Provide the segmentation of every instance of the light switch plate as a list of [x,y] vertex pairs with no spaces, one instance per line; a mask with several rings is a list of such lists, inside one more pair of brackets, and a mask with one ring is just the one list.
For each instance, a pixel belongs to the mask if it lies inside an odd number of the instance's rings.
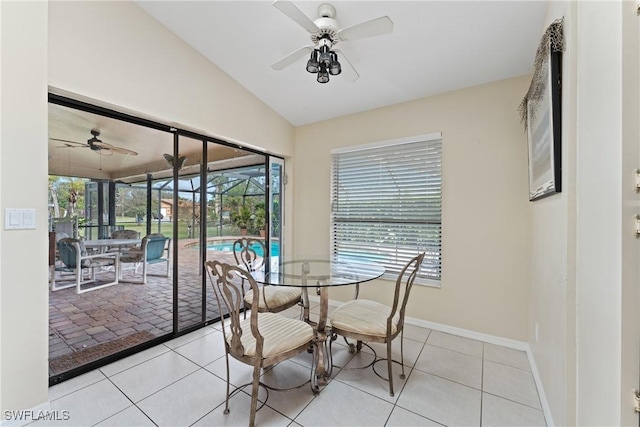
[[34,229],[36,229],[36,209],[25,209],[5,208],[5,230]]

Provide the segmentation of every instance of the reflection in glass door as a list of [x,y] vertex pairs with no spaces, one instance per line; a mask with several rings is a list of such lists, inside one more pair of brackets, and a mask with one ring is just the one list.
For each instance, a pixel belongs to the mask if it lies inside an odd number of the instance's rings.
[[284,166],[284,160],[271,156],[269,158],[269,168],[270,172],[269,179],[269,189],[267,202],[268,206],[269,219],[268,223],[269,249],[271,270],[273,271],[278,264],[280,253],[283,253],[283,241],[282,237],[283,225],[283,198]]

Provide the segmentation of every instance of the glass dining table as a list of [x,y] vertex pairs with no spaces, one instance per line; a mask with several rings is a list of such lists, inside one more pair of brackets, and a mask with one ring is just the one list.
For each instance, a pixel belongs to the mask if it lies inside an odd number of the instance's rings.
[[[315,373],[312,377],[312,386],[316,393],[328,381],[332,368],[332,362],[327,339],[330,335],[330,330],[327,326],[328,304],[328,288],[336,286],[355,285],[355,297],[357,297],[360,284],[379,278],[386,272],[384,266],[374,262],[357,258],[335,257],[317,257],[292,258],[280,257],[267,264],[267,271],[256,271],[251,273],[257,283],[274,286],[287,286],[300,287],[302,292],[304,320],[313,325],[316,336],[316,348],[313,367]],[[319,314],[317,322],[310,321],[309,289],[314,289],[319,297]]]

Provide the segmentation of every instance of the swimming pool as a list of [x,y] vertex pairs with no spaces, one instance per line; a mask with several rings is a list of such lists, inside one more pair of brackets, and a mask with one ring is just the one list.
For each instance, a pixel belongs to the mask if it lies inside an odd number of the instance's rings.
[[[218,242],[211,242],[207,244],[207,250],[212,250],[228,252],[233,252],[233,241],[220,241]],[[272,242],[271,247],[270,256],[279,256],[279,242]],[[258,244],[251,245],[256,252],[258,256],[263,256],[262,246]]]

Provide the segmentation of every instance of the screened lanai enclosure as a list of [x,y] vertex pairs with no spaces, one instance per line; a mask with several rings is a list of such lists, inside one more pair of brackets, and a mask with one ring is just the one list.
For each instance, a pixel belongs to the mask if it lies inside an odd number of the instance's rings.
[[[203,271],[204,260],[232,261],[231,243],[245,234],[265,242],[265,256],[277,257],[281,248],[284,162],[281,158],[182,129],[50,94],[49,113],[49,221],[50,275],[58,288],[49,292],[50,336],[50,384],[56,383],[117,359],[214,322],[222,316]],[[79,294],[74,284],[75,276],[59,252],[62,237],[75,238],[82,242],[88,254],[119,253],[121,271],[117,284],[105,286],[118,273],[109,265],[94,269],[95,277],[81,275],[88,282]],[[159,262],[132,262],[129,251],[138,250],[145,240],[159,234],[165,239]],[[118,237],[125,230],[135,238],[123,243]]]

